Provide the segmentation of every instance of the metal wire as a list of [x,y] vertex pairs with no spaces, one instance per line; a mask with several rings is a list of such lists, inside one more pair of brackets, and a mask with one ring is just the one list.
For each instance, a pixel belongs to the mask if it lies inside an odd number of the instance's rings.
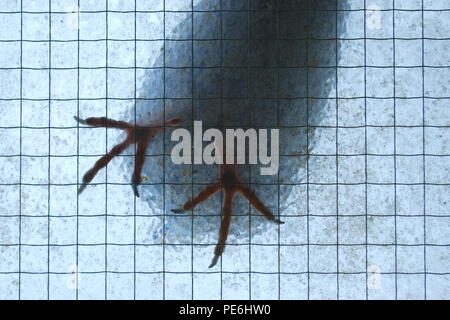
[[[195,276],[220,274],[220,298],[226,299],[223,275],[248,275],[248,298],[253,298],[258,275],[274,275],[277,280],[276,299],[282,299],[291,296],[283,290],[283,275],[304,276],[306,280],[305,298],[315,298],[315,276],[330,275],[336,283],[335,298],[347,298],[342,283],[344,275],[360,275],[365,277],[364,296],[355,298],[373,299],[369,285],[370,249],[392,246],[394,253],[394,271],[380,271],[381,276],[393,276],[393,298],[403,298],[399,291],[399,276],[406,275],[423,276],[423,291],[420,298],[428,298],[430,290],[428,278],[432,276],[450,276],[450,269],[440,272],[430,271],[427,259],[427,248],[450,249],[450,243],[430,243],[427,225],[429,219],[449,219],[450,213],[442,214],[430,211],[427,206],[429,188],[435,186],[450,186],[447,182],[427,181],[428,158],[450,158],[448,153],[427,152],[427,129],[449,129],[450,125],[426,123],[426,103],[431,100],[448,102],[450,97],[427,94],[425,72],[429,69],[450,69],[448,65],[425,64],[426,41],[450,41],[449,37],[426,37],[425,13],[449,13],[450,9],[426,9],[422,0],[422,9],[396,8],[393,0],[393,9],[381,9],[380,12],[392,12],[392,37],[367,37],[367,9],[340,10],[337,0],[335,9],[325,9],[321,11],[335,14],[336,22],[335,30],[336,36],[331,38],[312,37],[298,38],[306,42],[307,65],[283,66],[278,63],[272,68],[278,80],[275,98],[248,95],[226,99],[243,99],[276,100],[278,128],[333,129],[336,137],[334,153],[317,153],[313,150],[307,153],[283,154],[281,158],[306,157],[306,178],[304,182],[293,183],[281,182],[279,175],[276,183],[251,182],[251,184],[277,187],[277,210],[281,213],[280,187],[285,186],[304,186],[306,193],[306,212],[295,214],[283,214],[283,218],[306,218],[306,240],[287,244],[281,241],[283,229],[277,228],[277,244],[254,243],[249,236],[248,247],[248,271],[226,271],[221,264],[219,269],[196,271],[194,263],[195,247],[213,247],[216,243],[195,243],[194,238],[194,212],[192,214],[190,243],[170,243],[166,238],[165,220],[170,214],[152,215],[163,219],[163,243],[139,243],[137,236],[137,218],[149,216],[137,209],[136,199],[133,200],[133,241],[129,243],[113,243],[108,240],[108,187],[128,184],[109,181],[107,167],[105,181],[92,184],[104,187],[104,213],[88,214],[82,213],[78,197],[76,201],[76,214],[51,212],[54,187],[71,187],[75,193],[78,181],[53,182],[52,161],[56,159],[77,159],[77,181],[80,177],[80,158],[102,156],[94,154],[81,154],[80,149],[80,125],[52,125],[52,109],[55,104],[74,101],[76,105],[76,114],[80,116],[80,101],[104,102],[106,117],[111,101],[143,101],[162,100],[164,109],[168,100],[186,100],[192,102],[192,115],[195,101],[206,100],[212,97],[194,97],[194,69],[219,69],[223,78],[222,42],[230,39],[223,36],[222,13],[239,12],[250,15],[267,10],[255,10],[248,0],[246,10],[223,9],[221,0],[219,10],[196,10],[191,0],[191,10],[166,10],[166,2],[161,10],[145,11],[137,9],[138,0],[134,1],[134,10],[110,10],[106,1],[106,10],[81,10],[80,14],[105,14],[106,37],[97,39],[81,39],[79,27],[75,39],[59,39],[52,35],[52,14],[66,15],[72,13],[52,10],[52,0],[46,10],[37,12],[25,10],[21,0],[20,11],[3,11],[0,6],[0,15],[20,18],[20,38],[0,39],[0,45],[18,43],[20,47],[19,66],[1,66],[0,71],[18,72],[20,81],[18,97],[2,89],[0,93],[0,102],[18,102],[20,119],[17,125],[0,125],[0,129],[19,132],[17,142],[20,153],[0,151],[0,160],[9,159],[18,163],[18,180],[0,180],[0,187],[18,191],[18,213],[0,212],[0,217],[8,221],[18,220],[17,239],[0,243],[0,248],[17,248],[17,267],[0,271],[0,275],[13,275],[17,281],[16,289],[8,298],[26,298],[32,293],[26,282],[45,283],[45,294],[38,297],[44,299],[61,298],[52,284],[59,275],[70,276],[72,272],[52,271],[52,248],[75,248],[75,265],[80,263],[80,249],[94,247],[104,249],[104,271],[80,271],[81,275],[99,275],[103,277],[102,298],[110,299],[110,275],[132,275],[132,298],[138,299],[142,296],[138,289],[141,275],[157,275],[161,283],[161,298],[167,298],[168,275],[190,275],[190,298],[197,298],[196,283],[202,281]],[[80,96],[80,84],[84,81],[79,73],[83,70],[105,70],[107,84],[110,70],[132,70],[134,74],[134,89],[132,97],[109,97],[110,92],[106,84],[105,97],[88,98]],[[183,67],[166,66],[166,13],[185,13],[191,15],[191,39],[170,39],[170,41],[189,41],[192,47],[191,66]],[[402,69],[421,68],[422,92],[401,96],[394,83],[398,80],[396,54],[397,40],[421,40],[421,65],[401,66]],[[163,97],[142,98],[137,95],[137,70],[163,70]],[[191,69],[191,98],[170,97],[166,95],[166,69]],[[280,70],[301,69],[306,72],[306,96],[287,97],[280,96]],[[336,80],[335,98],[312,96],[310,90],[311,70],[334,68]],[[75,70],[77,75],[76,95],[70,98],[53,98],[51,72],[55,70]],[[401,186],[415,186],[423,188],[423,215],[399,213],[398,198]],[[388,69],[393,71],[393,94],[381,97],[368,95],[368,68],[378,70]],[[194,66],[194,42],[221,41],[220,63],[216,66],[198,67]],[[393,214],[370,213],[368,198],[372,186],[394,187]],[[137,15],[163,13],[164,33],[162,39],[138,39]],[[280,102],[306,99],[307,123],[288,127],[280,121]],[[220,13],[220,38],[194,38],[195,13]],[[341,40],[361,40],[364,44],[364,65],[339,66],[338,49]],[[335,214],[312,214],[311,187],[335,187]],[[137,43],[163,41],[163,66],[151,67],[137,65]],[[359,214],[346,214],[340,207],[340,187],[361,186],[364,191],[364,211]],[[48,71],[48,98],[24,96],[24,71]],[[372,40],[391,40],[393,48],[393,65],[368,65],[367,43]],[[134,38],[128,39],[109,38],[108,17],[111,13],[134,15]],[[340,96],[338,88],[345,81],[338,77],[341,69],[364,70],[364,89],[360,96]],[[364,19],[364,37],[339,37],[337,26],[340,14],[363,12]],[[333,66],[310,65],[310,43],[324,40],[335,41],[336,54]],[[397,37],[395,12],[421,13],[421,37]],[[46,216],[29,214],[22,211],[26,187],[34,188],[47,187]],[[369,240],[369,220],[375,218],[393,218],[394,244],[374,243]],[[403,157],[422,157],[422,182],[398,182],[397,160]],[[134,66],[122,67],[109,65],[108,54],[111,43],[129,41],[134,43]],[[364,101],[364,123],[360,125],[341,125],[339,118],[339,108],[342,99]],[[321,125],[310,122],[311,102],[317,100],[334,100],[336,104],[335,125]],[[106,61],[105,66],[92,67],[80,66],[80,44],[105,42]],[[422,124],[410,125],[397,123],[397,103],[402,100],[422,100]],[[100,243],[80,243],[80,218],[104,218],[104,240]],[[402,243],[399,239],[399,218],[423,218],[423,243]],[[252,265],[252,248],[266,246],[277,250],[277,272],[255,271]],[[336,223],[336,242],[312,242],[311,223],[312,218],[333,218]],[[364,179],[352,182],[341,181],[339,173],[341,156],[364,158]],[[422,152],[406,153],[396,152],[399,145],[397,134],[401,128],[422,129]],[[306,247],[306,271],[284,271],[280,264],[284,247]],[[369,132],[371,128],[393,130],[393,153],[369,153]],[[165,249],[170,246],[190,247],[190,270],[179,271],[167,270]],[[23,46],[28,43],[48,44],[48,67],[23,66]],[[76,154],[53,154],[51,139],[54,131],[76,129]],[[24,16],[48,16],[48,40],[33,40],[24,38]],[[365,240],[357,243],[341,243],[340,220],[364,218]],[[138,249],[143,247],[162,248],[162,269],[153,271],[137,271]],[[52,62],[52,44],[76,42],[76,65],[69,67],[55,67]],[[75,243],[52,243],[52,221],[63,218],[76,220]],[[393,159],[393,182],[375,182],[370,180],[368,170],[370,158]],[[341,250],[352,247],[365,249],[365,270],[351,272],[340,270]],[[364,153],[344,154],[339,152],[340,143],[344,139],[340,132],[347,129],[362,129],[364,133]],[[133,247],[133,271],[115,271],[109,269],[108,262],[111,258],[110,247]],[[24,151],[24,130],[47,130],[48,154],[31,154]],[[368,119],[368,105],[371,101],[393,102],[393,124],[371,124]],[[423,247],[423,270],[400,271],[398,253],[401,248]],[[311,252],[317,247],[334,248],[336,253],[336,271],[314,271]],[[24,102],[42,102],[48,104],[48,125],[29,125],[24,122]],[[42,218],[47,220],[47,237],[45,243],[27,243],[24,239],[24,219],[37,220]],[[311,165],[315,160],[333,158],[335,182],[317,182],[310,177]],[[28,248],[42,248],[46,250],[47,260],[46,270],[28,271],[23,270],[24,251]],[[25,161],[43,158],[47,161],[47,182],[31,182],[24,174]],[[295,40],[295,37],[283,38],[279,36],[280,6],[276,0],[276,32],[277,55],[280,56],[280,40]],[[185,184],[166,181],[164,173],[162,182],[145,182],[141,185],[161,185],[166,198],[166,186]],[[245,66],[233,66],[250,74],[250,69],[261,68],[249,64]],[[71,298],[78,299],[85,297],[77,285]],[[165,159],[168,155],[165,151],[151,155]],[[191,187],[206,185],[195,181],[192,174]],[[249,215],[249,234],[252,234],[251,219],[257,212]],[[243,244],[228,243],[229,251]],[[108,150],[108,130],[105,129],[106,153]],[[252,38],[249,25],[247,43],[258,38]],[[114,218],[129,218],[129,215],[114,214]],[[218,98],[222,109],[222,87]],[[310,138],[307,133],[306,142],[309,151]],[[76,22],[80,25],[80,15]]]

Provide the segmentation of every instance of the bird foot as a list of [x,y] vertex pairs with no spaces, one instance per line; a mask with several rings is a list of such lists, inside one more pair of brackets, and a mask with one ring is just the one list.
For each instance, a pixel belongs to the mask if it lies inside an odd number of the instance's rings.
[[218,182],[207,187],[191,200],[187,201],[182,208],[172,209],[172,212],[177,213],[181,213],[193,210],[196,205],[207,200],[221,190],[224,192],[224,199],[222,209],[222,218],[219,233],[219,239],[215,249],[215,254],[209,267],[210,268],[215,266],[225,247],[230,225],[232,212],[231,213],[232,204],[232,200],[235,193],[242,193],[244,197],[246,197],[256,210],[258,210],[267,220],[272,221],[278,224],[284,224],[284,222],[276,218],[272,213],[262,202],[256,195],[254,191],[242,184],[239,180],[236,173],[235,166],[227,165],[222,165],[221,170],[221,174]]
[[83,177],[83,182],[78,190],[78,194],[82,193],[98,172],[101,169],[107,166],[112,159],[123,152],[128,147],[133,144],[137,146],[136,150],[134,171],[132,178],[132,186],[133,192],[136,197],[139,197],[138,186],[141,182],[141,174],[145,159],[146,152],[149,142],[167,126],[176,126],[180,124],[181,120],[177,118],[168,121],[153,127],[147,127],[126,122],[100,117],[99,118],[93,117],[82,119],[75,115],[74,118],[78,123],[95,127],[103,127],[121,129],[127,133],[125,140],[115,146],[105,155],[98,160],[91,169],[88,170]]

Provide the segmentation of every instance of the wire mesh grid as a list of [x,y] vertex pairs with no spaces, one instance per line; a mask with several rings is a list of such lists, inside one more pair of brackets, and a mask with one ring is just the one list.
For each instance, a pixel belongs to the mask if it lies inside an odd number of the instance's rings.
[[[27,1],[1,3],[1,135],[5,143],[0,154],[1,171],[0,297],[7,299],[116,299],[195,299],[199,298],[340,299],[450,298],[450,226],[448,177],[448,78],[449,9],[444,1],[226,1],[73,1]],[[286,222],[282,227],[253,228],[258,217],[247,204],[247,233],[229,241],[225,255],[216,269],[206,269],[215,244],[216,229],[208,239],[198,237],[206,223],[195,225],[196,211],[183,217],[170,214],[174,192],[168,192],[172,185],[190,186],[185,193],[191,196],[209,181],[196,181],[192,166],[186,180],[174,181],[165,172],[170,164],[165,142],[146,158],[161,158],[161,180],[145,182],[143,188],[152,186],[161,190],[162,200],[154,200],[150,210],[142,200],[133,199],[128,180],[117,180],[124,168],[112,162],[86,193],[77,198],[78,180],[94,161],[117,143],[118,134],[110,130],[96,131],[71,124],[73,114],[82,117],[94,114],[138,120],[137,102],[152,103],[162,109],[182,101],[194,120],[197,103],[215,101],[222,115],[225,104],[268,100],[276,115],[270,125],[286,131],[287,140],[299,140],[307,146],[282,149],[280,174],[268,183],[257,179],[250,170],[247,178]],[[249,89],[233,94],[221,84],[216,95],[196,94],[203,84],[196,82],[197,72],[217,71],[222,82],[230,75],[229,70],[240,75],[229,82],[251,88],[254,72],[260,68],[275,79],[265,96]],[[251,23],[253,17],[269,13],[274,32],[272,47],[275,58],[268,67],[265,57],[252,56],[250,42],[265,25]],[[242,64],[227,61],[227,44],[241,39],[246,44],[239,53],[248,58]],[[189,236],[176,240],[170,219],[184,219]],[[281,58],[294,41],[301,41],[303,61],[296,50],[294,60]],[[298,12],[306,12],[305,38],[298,35]],[[139,86],[142,76],[154,86],[143,94]],[[302,83],[303,91],[287,80],[293,70],[295,83]],[[319,16],[323,33],[312,23],[313,17]],[[156,236],[149,227],[157,225],[161,230]],[[250,57],[260,58],[265,62],[252,64]],[[208,54],[198,55],[199,43]],[[120,157],[126,165],[130,155]],[[218,215],[208,213],[217,222]]]

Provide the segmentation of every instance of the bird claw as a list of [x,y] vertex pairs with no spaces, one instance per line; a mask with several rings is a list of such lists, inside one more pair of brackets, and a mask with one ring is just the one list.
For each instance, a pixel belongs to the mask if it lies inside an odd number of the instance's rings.
[[286,223],[282,221],[276,218],[275,217],[272,221],[280,225]]
[[135,196],[139,198],[140,197],[137,186],[138,185],[134,184],[132,186],[133,191]]
[[88,123],[86,121],[76,116],[74,116],[74,119],[78,122],[85,125]]
[[175,209],[170,210],[174,213],[183,213],[186,211],[182,208],[178,208],[176,209]]
[[87,185],[86,183],[82,183],[78,190],[78,195],[79,195],[84,191],[87,186]]
[[210,268],[214,267],[217,263],[220,256],[217,255],[216,254],[212,260],[211,264],[209,265],[209,269]]

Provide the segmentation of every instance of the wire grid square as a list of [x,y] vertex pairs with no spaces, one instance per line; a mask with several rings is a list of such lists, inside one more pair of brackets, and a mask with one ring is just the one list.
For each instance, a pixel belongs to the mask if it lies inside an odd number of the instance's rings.
[[[185,1],[182,7],[171,7],[163,1],[136,1],[135,5],[112,1],[94,4],[80,0],[80,30],[70,28],[67,23],[71,11],[58,1],[45,1],[28,8],[6,3],[1,14],[9,33],[2,36],[4,82],[1,105],[5,105],[3,135],[13,143],[1,157],[4,184],[2,226],[6,226],[1,248],[7,265],[1,267],[2,297],[11,298],[205,298],[205,291],[211,290],[210,298],[420,298],[447,297],[448,280],[448,188],[444,179],[448,117],[446,110],[448,62],[438,52],[445,52],[448,8],[440,1],[392,2],[395,8],[380,1],[382,21],[393,21],[382,28],[363,30],[365,1],[339,1],[319,14],[331,21],[345,19],[347,27],[331,23],[327,28],[311,27],[313,40],[296,39],[294,45],[281,39],[293,38],[306,20],[282,10],[276,20],[266,11],[278,4],[219,0],[209,3]],[[225,79],[246,81],[264,76],[264,70],[252,70],[250,77],[231,60],[225,70],[227,51],[242,52],[241,66],[247,66],[247,53],[261,46],[265,55],[250,58],[256,66],[273,57],[275,44],[282,54],[297,52],[292,64],[278,70],[278,83],[268,83],[249,92],[253,96],[278,98],[280,110],[285,101],[287,112],[292,112],[292,102],[309,105],[308,114],[319,101],[302,97],[327,98],[331,95],[339,98],[337,105],[331,101],[327,115],[319,123],[305,115],[307,124],[320,126],[307,139],[321,138],[310,156],[307,177],[287,168],[280,171],[280,188],[291,190],[288,198],[278,204],[287,229],[279,234],[254,235],[250,245],[231,240],[222,264],[222,272],[204,273],[202,263],[214,246],[193,246],[194,237],[185,243],[160,245],[158,234],[148,235],[146,230],[161,228],[161,221],[146,215],[137,202],[115,202],[126,190],[125,181],[114,180],[121,167],[109,168],[108,174],[100,174],[84,199],[74,197],[79,173],[69,169],[80,163],[80,173],[116,139],[113,133],[85,131],[86,143],[79,141],[84,130],[74,129],[61,120],[67,110],[87,116],[114,115],[114,99],[133,99],[137,94],[129,85],[145,73],[152,83],[165,83],[142,94],[151,99],[201,97],[237,97],[247,93],[230,88],[222,91],[192,81],[203,78],[198,72],[211,72],[210,67],[222,68]],[[76,264],[82,271],[82,288],[73,291],[63,284],[73,273],[65,264]],[[381,266],[382,289],[368,289],[369,265]],[[249,48],[246,39],[249,34],[257,38],[270,32],[276,41],[255,40]],[[248,265],[249,259],[260,260],[268,257],[279,265]],[[335,42],[339,52],[332,45],[329,56],[312,57]],[[42,135],[43,146],[28,144],[34,134]],[[154,267],[145,263],[153,255],[161,257]],[[166,185],[165,197],[172,197],[177,191]],[[300,159],[286,157],[281,160],[293,166]],[[325,90],[320,88],[322,78],[332,79]],[[124,31],[121,24],[132,24],[136,17],[136,27]],[[194,71],[194,78],[181,68],[202,67]],[[197,27],[206,21],[212,22],[212,30]],[[189,257],[181,266],[177,261],[179,255]],[[349,139],[366,141],[362,144],[348,144]],[[352,257],[357,257],[358,265],[347,265]],[[424,54],[407,54],[411,47]],[[307,86],[294,88],[300,78]],[[311,45],[309,52],[303,51],[305,41]],[[165,69],[139,70],[133,66]],[[306,125],[302,120],[284,125]],[[129,232],[121,233],[124,220]],[[301,58],[306,53],[310,69]],[[206,53],[211,60],[197,59]],[[296,237],[286,236],[291,228]],[[128,213],[133,210],[140,215],[133,217]],[[67,78],[81,80],[62,83]],[[337,30],[343,39],[335,39]],[[218,51],[225,55],[218,60]],[[92,158],[79,157],[90,153]]]

